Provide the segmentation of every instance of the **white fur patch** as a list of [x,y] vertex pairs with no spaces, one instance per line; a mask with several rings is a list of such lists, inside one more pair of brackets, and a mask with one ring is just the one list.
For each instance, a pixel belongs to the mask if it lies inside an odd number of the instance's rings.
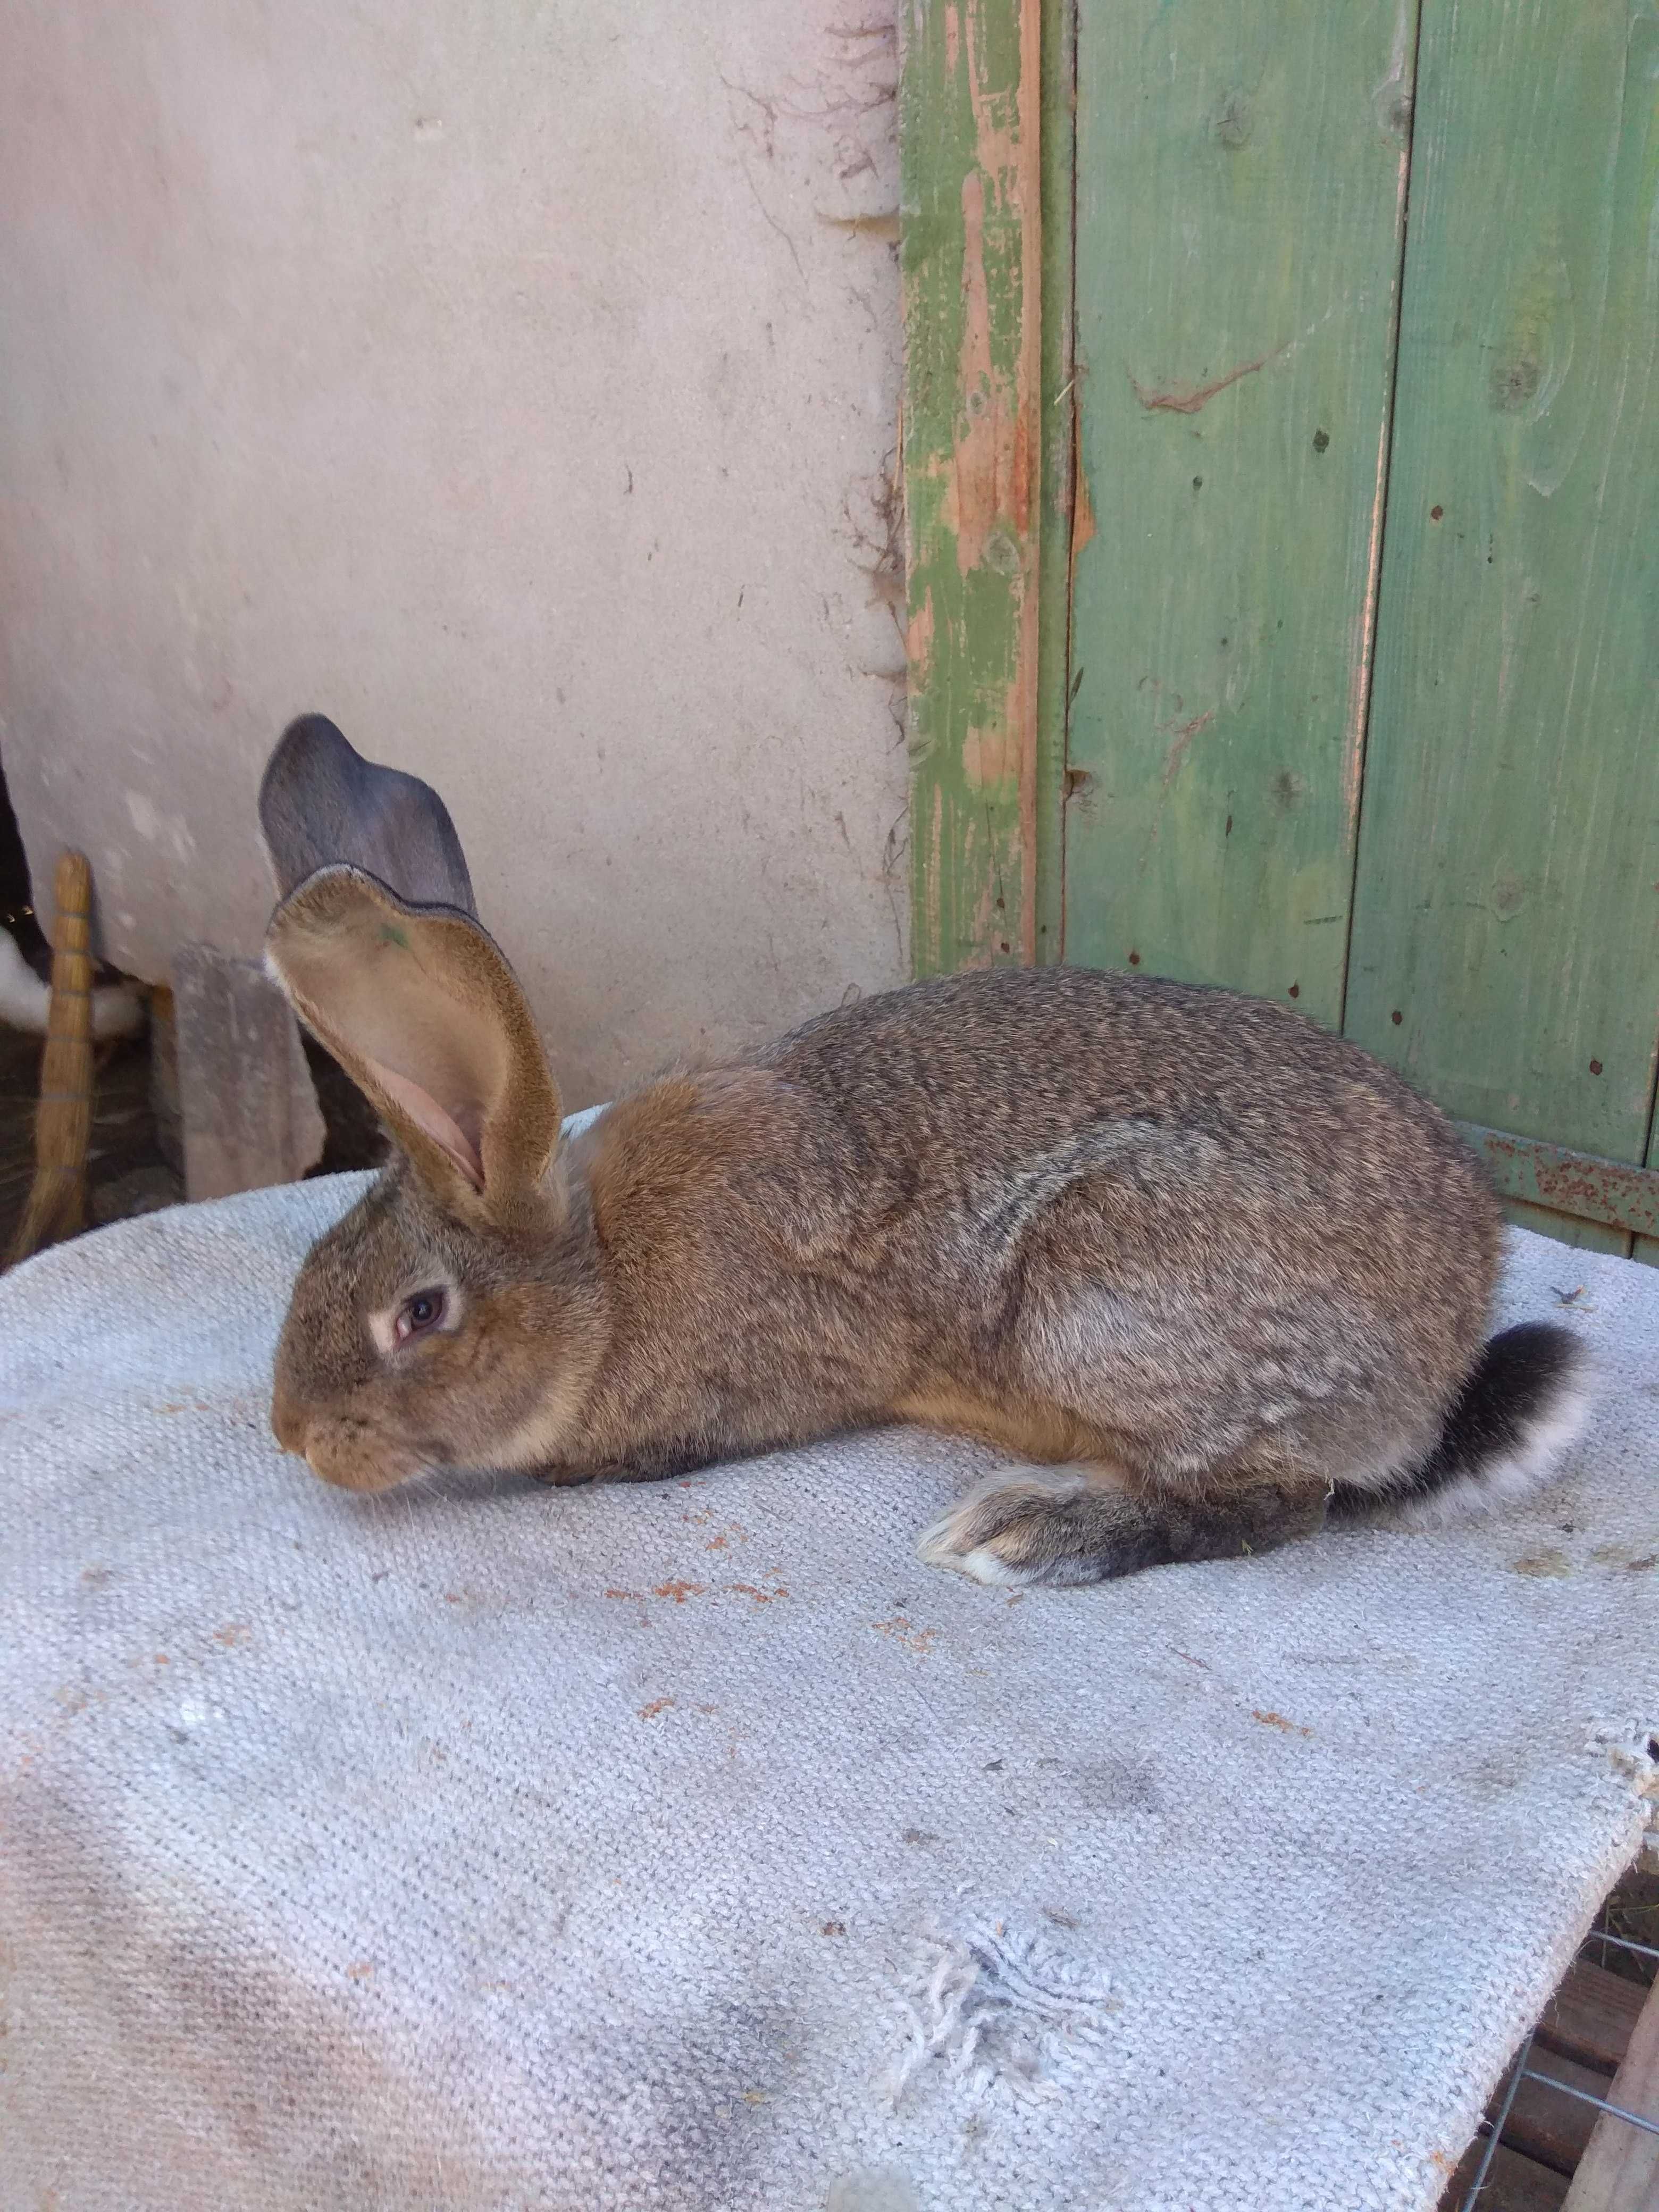
[[1396,1516],[1401,1526],[1424,1530],[1468,1525],[1504,1505],[1516,1503],[1554,1480],[1560,1458],[1582,1432],[1593,1405],[1593,1376],[1587,1360],[1581,1364],[1548,1407],[1527,1425],[1518,1449],[1454,1480],[1424,1498],[1403,1502]]
[[927,1565],[959,1572],[966,1577],[987,1587],[1021,1585],[1029,1579],[1027,1575],[1014,1569],[988,1546],[978,1547],[963,1554],[943,1546],[929,1550],[926,1536],[917,1543],[917,1556]]
[[1433,1445],[1433,1435],[1425,1439],[1419,1437],[1413,1444],[1401,1438],[1377,1451],[1373,1457],[1362,1466],[1344,1468],[1334,1476],[1334,1484],[1346,1490],[1365,1492],[1384,1499],[1409,1480],[1412,1469],[1421,1462]]
[[954,1505],[922,1531],[915,1542],[916,1557],[926,1565],[956,1571],[985,1585],[1021,1585],[1033,1579],[1028,1571],[1011,1565],[988,1545],[974,1543],[974,1531],[987,1499],[1015,1492],[1036,1502],[1074,1497],[1087,1486],[1087,1477],[1075,1468],[1023,1466],[999,1468],[973,1486]]
[[594,1124],[609,1109],[609,1101],[578,1111],[566,1117],[562,1127],[562,1137],[568,1139],[575,1137]]

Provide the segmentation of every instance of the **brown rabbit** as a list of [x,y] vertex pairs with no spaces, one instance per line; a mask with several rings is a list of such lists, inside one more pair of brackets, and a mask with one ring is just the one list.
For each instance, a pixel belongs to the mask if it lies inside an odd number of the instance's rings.
[[739,1063],[659,1078],[562,1141],[559,1097],[519,984],[476,916],[465,861],[443,803],[420,781],[362,761],[330,721],[307,716],[284,733],[262,782],[261,819],[281,888],[267,955],[298,1013],[383,1115],[399,1150],[374,1186],[307,1255],[276,1352],[272,1421],[278,1440],[334,1485],[373,1492],[437,1467],[527,1468],[556,1482],[656,1476],[896,1418],[988,1437],[1013,1462],[924,1533],[921,1557],[990,1583],[1079,1584],[1156,1564],[1255,1552],[1319,1528],[1328,1510],[1395,1498],[1435,1514],[1541,1482],[1584,1407],[1582,1349],[1564,1328],[1528,1323],[1482,1341],[1499,1257],[1500,1218],[1478,1165],[1441,1114],[1362,1051],[1280,1006],[1160,980],[1066,969],[999,969],[922,982],[828,1013]]

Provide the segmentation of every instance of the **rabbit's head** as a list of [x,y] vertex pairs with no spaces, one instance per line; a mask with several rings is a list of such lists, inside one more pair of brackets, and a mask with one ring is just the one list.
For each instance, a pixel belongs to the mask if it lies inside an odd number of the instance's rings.
[[309,1253],[296,1285],[276,1355],[272,1423],[278,1441],[339,1487],[374,1492],[435,1467],[546,1465],[585,1396],[603,1348],[604,1314],[583,1191],[572,1188],[560,1148],[560,1097],[518,981],[477,916],[465,860],[443,801],[419,779],[364,761],[329,720],[311,715],[292,724],[275,749],[260,787],[260,821],[281,894],[266,936],[266,958],[298,1015],[379,1111],[398,1149],[374,1187]]

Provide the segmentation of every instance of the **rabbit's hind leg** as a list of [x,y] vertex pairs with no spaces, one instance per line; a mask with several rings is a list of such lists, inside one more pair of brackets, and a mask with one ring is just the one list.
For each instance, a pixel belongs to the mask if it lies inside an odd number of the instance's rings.
[[1284,1465],[1241,1482],[1236,1475],[1218,1495],[1180,1497],[1131,1486],[1119,1469],[1097,1464],[1000,1468],[978,1485],[918,1538],[917,1554],[927,1565],[952,1569],[981,1583],[1015,1586],[1074,1586],[1110,1579],[1164,1563],[1246,1556],[1316,1531],[1325,1517],[1328,1484],[1322,1475]]

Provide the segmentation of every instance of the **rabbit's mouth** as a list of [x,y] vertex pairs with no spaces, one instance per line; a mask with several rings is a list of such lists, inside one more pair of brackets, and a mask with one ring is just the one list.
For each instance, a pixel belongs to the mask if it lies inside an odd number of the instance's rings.
[[405,1440],[387,1438],[356,1416],[307,1416],[278,1395],[272,1401],[272,1430],[283,1451],[304,1459],[313,1474],[331,1486],[360,1494],[387,1490],[440,1471],[448,1462],[441,1449],[423,1448]]
[[378,1452],[374,1457],[343,1456],[312,1444],[303,1455],[312,1473],[331,1486],[362,1495],[386,1491],[440,1472],[446,1462],[402,1450],[391,1455]]

